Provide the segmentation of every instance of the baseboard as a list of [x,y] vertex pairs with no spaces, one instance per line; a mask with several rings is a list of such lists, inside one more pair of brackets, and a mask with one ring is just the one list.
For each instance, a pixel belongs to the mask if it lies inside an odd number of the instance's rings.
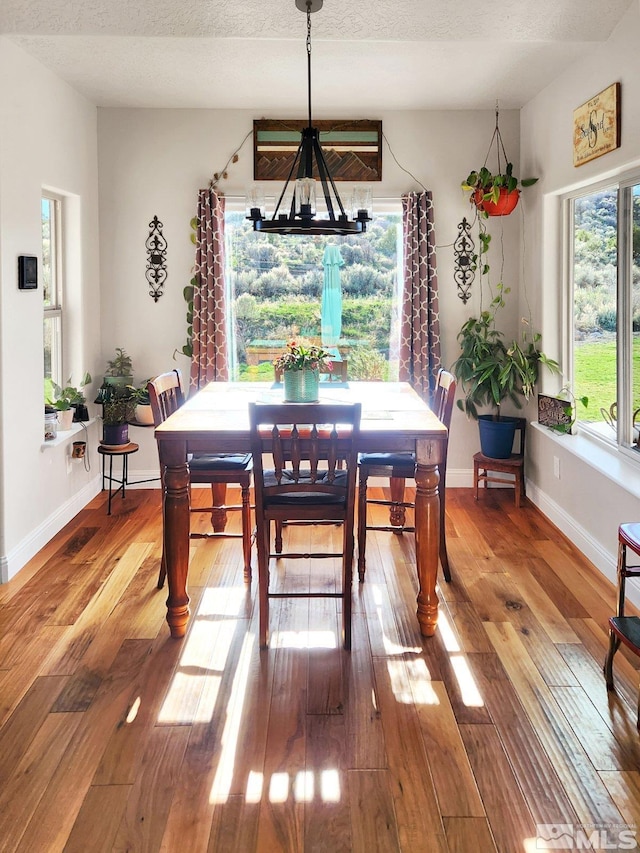
[[[615,587],[617,583],[617,553],[611,553],[583,527],[562,507],[534,485],[527,481],[526,486],[527,497],[594,565]],[[636,607],[640,607],[640,589],[634,579],[628,579],[626,589],[626,596]]]
[[34,556],[101,491],[101,482],[100,475],[96,475],[91,481],[61,506],[35,529],[9,553],[0,557],[0,583],[5,583],[17,574],[30,559]]

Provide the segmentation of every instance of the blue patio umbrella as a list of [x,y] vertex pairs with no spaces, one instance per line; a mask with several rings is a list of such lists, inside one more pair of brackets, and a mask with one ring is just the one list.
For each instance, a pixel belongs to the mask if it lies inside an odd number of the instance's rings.
[[337,345],[341,335],[342,317],[342,297],[340,277],[340,267],[345,264],[337,245],[330,244],[325,247],[323,258],[324,278],[321,309],[321,338],[323,347],[329,349],[338,356]]

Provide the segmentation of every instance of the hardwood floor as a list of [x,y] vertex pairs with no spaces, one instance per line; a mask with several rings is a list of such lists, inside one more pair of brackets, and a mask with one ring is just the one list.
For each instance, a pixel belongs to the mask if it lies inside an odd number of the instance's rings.
[[[258,652],[256,583],[244,585],[240,540],[193,540],[189,584],[192,618],[185,640],[171,640],[165,620],[166,592],[155,589],[161,546],[160,493],[138,490],[114,501],[114,516],[106,517],[104,496],[97,498],[8,584],[0,587],[0,850],[36,852],[160,851],[198,853],[300,851],[511,853],[536,850],[536,824],[564,824],[610,834],[640,821],[640,739],[635,723],[639,661],[621,650],[614,661],[617,693],[608,695],[601,670],[607,644],[606,622],[614,609],[615,589],[527,502],[516,511],[511,490],[489,490],[476,504],[470,489],[447,492],[447,531],[453,583],[440,583],[441,614],[436,637],[421,639],[415,614],[414,537],[371,532],[368,537],[366,582],[354,585],[353,650],[341,650],[336,600],[272,600],[270,650]],[[276,582],[306,588],[309,573],[297,563],[284,566]],[[297,549],[314,535],[333,536],[332,527],[286,529]],[[339,566],[314,565],[314,582],[333,586]],[[204,514],[191,521],[207,529]]]

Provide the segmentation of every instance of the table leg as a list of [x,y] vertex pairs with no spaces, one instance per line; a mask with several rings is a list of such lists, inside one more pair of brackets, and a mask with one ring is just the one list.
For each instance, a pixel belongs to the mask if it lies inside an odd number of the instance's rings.
[[417,615],[422,635],[429,637],[435,633],[438,614],[438,600],[436,588],[439,552],[440,501],[438,487],[440,478],[438,467],[441,451],[441,442],[424,440],[417,443],[416,490],[415,513],[416,560],[419,585]]
[[159,441],[160,464],[164,466],[163,546],[168,581],[167,619],[172,637],[179,638],[184,636],[189,617],[189,599],[186,586],[189,558],[189,476],[185,443],[170,441],[165,442]]

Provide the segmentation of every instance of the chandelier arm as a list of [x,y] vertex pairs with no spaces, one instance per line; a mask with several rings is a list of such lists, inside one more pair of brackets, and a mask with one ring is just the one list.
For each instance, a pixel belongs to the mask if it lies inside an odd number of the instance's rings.
[[334,208],[331,198],[331,196],[327,182],[327,175],[331,181],[336,199],[342,213],[344,214],[342,203],[331,178],[330,173],[327,167],[323,152],[320,146],[317,136],[315,136],[313,141],[315,157],[324,197],[329,217],[332,221],[336,219]]
[[281,204],[295,169],[300,159],[303,142],[302,137],[301,138],[297,152],[279,198],[273,214],[271,218],[275,220]]
[[[346,216],[345,210],[333,178],[325,160],[324,153],[321,148],[318,141],[316,140],[317,151],[316,156],[318,163],[319,171],[320,169],[320,161],[322,164],[333,191],[336,201],[340,209],[341,214]],[[323,187],[325,191],[325,198],[327,194],[326,183],[323,179]]]

